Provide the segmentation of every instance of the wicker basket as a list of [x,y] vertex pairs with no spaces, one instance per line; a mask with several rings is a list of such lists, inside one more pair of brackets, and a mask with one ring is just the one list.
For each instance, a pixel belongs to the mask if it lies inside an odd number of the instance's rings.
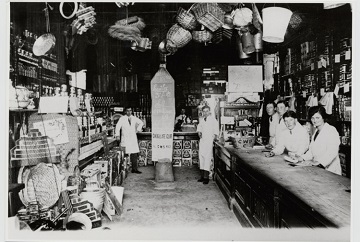
[[213,35],[209,30],[205,29],[203,30],[197,31],[193,31],[192,34],[193,40],[197,42],[202,43],[210,42],[211,38],[212,40]]
[[219,7],[217,3],[197,3],[193,6],[192,10],[198,22],[205,26],[206,27],[211,31],[213,32],[220,28],[224,23],[224,11]]
[[232,143],[234,147],[235,148],[240,149],[253,148],[253,147],[255,143],[256,137],[254,136],[248,136],[244,137],[231,137],[229,138]]
[[179,25],[178,24],[174,24],[169,30],[166,37],[168,41],[170,41],[178,48],[184,47],[187,44],[191,41],[192,37],[191,33],[190,32]]
[[198,22],[196,20],[195,16],[190,12],[191,8],[187,11],[184,9],[180,7],[178,10],[178,11],[176,19],[179,24],[184,28],[188,30],[192,30],[196,28],[198,26]]
[[168,51],[170,55],[174,54],[177,50],[177,47],[171,40],[167,40],[166,45],[165,47],[167,51]]

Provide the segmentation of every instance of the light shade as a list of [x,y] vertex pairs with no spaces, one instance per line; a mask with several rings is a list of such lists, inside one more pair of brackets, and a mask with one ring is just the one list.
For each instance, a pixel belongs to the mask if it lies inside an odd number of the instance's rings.
[[275,43],[280,43],[284,41],[284,37],[291,17],[292,13],[289,9],[278,7],[267,7],[269,8],[265,8],[262,10],[263,20],[263,40],[268,42]]
[[331,2],[327,3],[322,4],[324,5],[324,9],[331,9],[339,7],[346,4],[347,3],[334,3]]

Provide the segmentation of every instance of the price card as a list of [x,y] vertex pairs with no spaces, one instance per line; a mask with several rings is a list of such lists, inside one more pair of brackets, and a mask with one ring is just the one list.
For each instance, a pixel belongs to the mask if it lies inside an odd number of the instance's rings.
[[335,96],[338,97],[339,87],[336,83],[336,85],[334,91]]
[[317,65],[318,63],[318,69],[322,68],[322,62],[321,61],[322,60],[318,61]]
[[307,93],[308,92],[304,91],[302,93],[303,98],[306,98]]
[[351,51],[349,50],[345,52],[345,60],[350,60],[351,58]]
[[336,54],[335,57],[335,63],[339,63],[340,61],[340,54]]
[[322,88],[320,90],[320,95],[323,96],[325,95],[325,90],[326,89]]
[[349,92],[349,88],[350,88],[349,82],[347,82],[346,84],[345,82],[344,89],[344,93],[345,93]]

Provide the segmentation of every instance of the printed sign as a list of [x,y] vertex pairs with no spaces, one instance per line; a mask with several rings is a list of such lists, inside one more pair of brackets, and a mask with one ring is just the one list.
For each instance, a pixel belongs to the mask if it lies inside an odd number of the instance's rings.
[[42,135],[47,136],[53,139],[55,145],[67,143],[69,142],[68,132],[65,118],[55,118],[57,119],[45,120],[47,121],[33,123],[33,128],[38,129],[41,133]]
[[153,161],[157,161],[160,159],[166,158],[172,161],[173,137],[173,133],[175,114],[175,103],[174,84],[174,80],[165,68],[161,67],[155,75],[151,81],[152,114],[152,157]]
[[262,66],[258,65],[258,66],[245,65],[247,66],[228,66],[229,92],[263,92],[263,87],[262,82],[263,78],[263,74]]

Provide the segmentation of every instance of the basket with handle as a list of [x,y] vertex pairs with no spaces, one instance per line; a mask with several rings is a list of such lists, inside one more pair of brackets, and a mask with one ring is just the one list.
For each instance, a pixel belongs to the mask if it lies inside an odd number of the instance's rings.
[[225,12],[219,7],[217,3],[196,3],[192,8],[191,12],[193,12],[195,16],[197,21],[206,27],[211,31],[213,32],[222,27],[224,23],[224,18]]
[[167,33],[166,39],[176,45],[177,48],[179,48],[183,47],[191,41],[192,37],[191,32],[182,27],[178,24],[174,24],[169,30]]
[[190,11],[193,5],[187,11],[181,7],[178,10],[176,18],[177,22],[184,28],[188,30],[192,30],[196,28],[198,26],[198,22],[197,22],[195,17]]
[[204,29],[197,31],[199,30],[196,30],[192,31],[192,34],[193,40],[199,43],[205,43],[210,42],[213,36],[212,32],[204,28]]

